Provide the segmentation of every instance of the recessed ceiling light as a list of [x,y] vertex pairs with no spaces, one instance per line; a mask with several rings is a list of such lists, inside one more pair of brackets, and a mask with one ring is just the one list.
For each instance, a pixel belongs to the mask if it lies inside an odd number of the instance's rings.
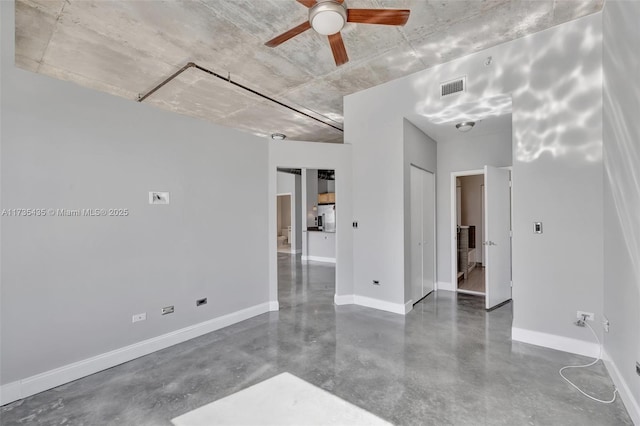
[[270,135],[273,140],[282,140],[286,139],[286,135],[281,133],[274,133]]
[[463,132],[467,132],[469,131],[474,127],[476,123],[472,121],[467,121],[469,122],[462,122],[455,125],[455,126],[459,131]]

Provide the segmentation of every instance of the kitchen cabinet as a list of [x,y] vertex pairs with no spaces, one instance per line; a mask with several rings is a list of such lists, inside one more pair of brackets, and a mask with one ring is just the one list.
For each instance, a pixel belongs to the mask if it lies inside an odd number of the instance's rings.
[[320,193],[322,194],[318,194],[318,204],[335,204],[335,193]]

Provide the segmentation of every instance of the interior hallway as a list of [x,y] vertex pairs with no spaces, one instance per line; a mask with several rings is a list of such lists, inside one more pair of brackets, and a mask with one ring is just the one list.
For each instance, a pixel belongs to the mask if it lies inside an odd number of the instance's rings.
[[[278,254],[280,311],[262,315],[243,322],[8,405],[1,408],[2,424],[169,425],[172,418],[286,371],[291,373],[395,424],[438,425],[547,425],[551,424],[632,425],[631,421],[620,401],[610,405],[596,404],[581,395],[558,377],[557,371],[562,365],[585,363],[587,358],[510,341],[511,303],[487,314],[484,309],[484,299],[442,291],[430,295],[406,316],[350,305],[333,306],[335,266],[331,264],[303,264],[298,256]],[[601,364],[587,372],[573,371],[568,372],[580,385],[605,398],[610,397],[612,384]]]
[[485,268],[481,266],[476,266],[468,275],[467,279],[459,278],[458,283],[458,289],[462,290],[479,292],[481,293],[485,293]]

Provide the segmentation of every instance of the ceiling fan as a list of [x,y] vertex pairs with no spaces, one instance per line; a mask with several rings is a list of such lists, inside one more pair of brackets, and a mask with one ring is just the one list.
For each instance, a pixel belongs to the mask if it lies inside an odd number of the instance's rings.
[[328,36],[329,41],[337,67],[349,61],[344,43],[340,32],[347,22],[356,23],[388,25],[395,25],[402,26],[406,24],[410,14],[410,10],[402,9],[348,9],[344,4],[344,0],[295,0],[309,9],[309,20],[281,34],[264,44],[269,47],[275,47],[309,29],[313,28],[317,33]]

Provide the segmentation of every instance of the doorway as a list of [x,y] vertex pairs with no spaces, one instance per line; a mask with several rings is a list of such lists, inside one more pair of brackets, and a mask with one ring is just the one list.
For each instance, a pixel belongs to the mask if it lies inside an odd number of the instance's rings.
[[435,177],[433,173],[411,165],[410,175],[411,205],[411,289],[412,299],[415,305],[435,289],[436,273],[435,263],[436,259],[435,240]]
[[291,201],[292,197],[291,194],[279,194],[277,197],[277,245],[279,253],[292,253],[292,247],[294,247],[293,253],[295,253],[295,246],[292,240],[292,216],[295,215]]
[[452,275],[456,283],[456,292],[485,296],[485,306],[487,310],[492,310],[511,300],[511,167],[501,168],[486,166],[483,169],[451,173],[452,203]]
[[457,290],[464,293],[484,295],[485,291],[484,255],[481,242],[484,241],[484,173],[480,174],[456,176],[456,226],[457,272],[456,276]]

